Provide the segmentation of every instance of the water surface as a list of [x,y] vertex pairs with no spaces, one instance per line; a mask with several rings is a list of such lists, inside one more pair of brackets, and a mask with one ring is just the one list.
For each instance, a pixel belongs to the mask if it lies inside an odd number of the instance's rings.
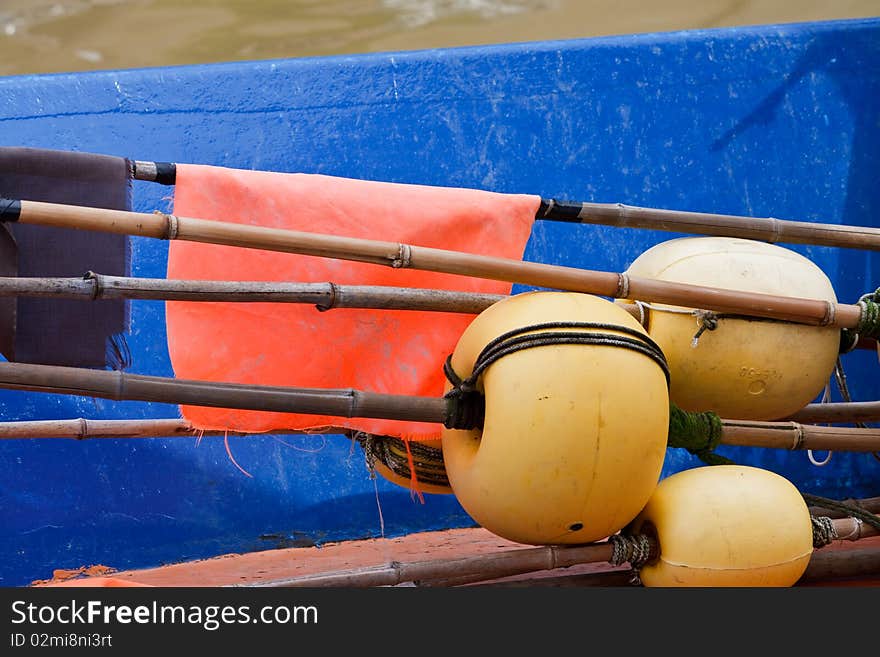
[[120,68],[415,49],[714,27],[871,16],[880,13],[878,0],[843,0],[836,2],[809,0],[665,0],[649,3],[639,0],[202,0],[190,3],[179,0],[1,0],[0,5],[0,75]]

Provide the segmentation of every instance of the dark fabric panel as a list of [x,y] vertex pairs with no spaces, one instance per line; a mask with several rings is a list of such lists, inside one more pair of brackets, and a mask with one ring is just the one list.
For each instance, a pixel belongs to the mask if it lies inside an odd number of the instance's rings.
[[[123,158],[84,153],[24,148],[0,148],[0,196],[17,199],[126,210],[131,208],[129,162]],[[90,303],[77,300],[18,298],[14,347],[11,359],[21,362],[87,367],[104,367],[107,361],[106,351],[109,338],[129,330],[128,302],[121,300],[102,300]],[[57,228],[12,224],[10,228],[18,246],[18,275],[27,277],[46,276],[80,276],[90,270],[111,275],[130,275],[130,249],[128,236]]]
[[[14,360],[15,335],[17,308],[17,297],[0,297],[0,352],[9,360]],[[0,228],[0,276],[7,277],[14,277],[18,275],[18,251],[16,243],[9,230],[8,226],[4,224]]]

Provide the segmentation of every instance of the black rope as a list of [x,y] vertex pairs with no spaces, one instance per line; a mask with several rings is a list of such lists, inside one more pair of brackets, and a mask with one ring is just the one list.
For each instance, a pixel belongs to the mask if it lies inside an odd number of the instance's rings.
[[839,354],[846,354],[854,350],[859,342],[860,336],[854,330],[846,329],[842,329],[840,333],[840,339]]
[[[444,373],[453,387],[446,395],[448,402],[445,427],[456,429],[469,429],[482,427],[485,411],[483,395],[477,389],[477,381],[487,368],[505,356],[527,349],[544,346],[565,345],[587,345],[610,346],[628,349],[647,356],[660,366],[669,385],[669,368],[662,350],[650,337],[634,329],[614,324],[585,322],[550,322],[521,327],[507,332],[490,341],[483,349],[476,360],[471,375],[462,380],[452,368],[450,356],[444,365]],[[617,333],[606,333],[597,331],[614,331]],[[589,331],[570,329],[596,329]]]
[[[841,358],[838,357],[835,365],[834,374],[838,389],[844,402],[852,402],[852,397],[848,387],[847,378],[843,366]],[[856,427],[865,429],[869,427],[865,422],[854,422]],[[874,459],[880,461],[880,453],[872,450],[871,454]],[[858,339],[858,334],[855,338]]]
[[838,511],[849,517],[856,518],[880,531],[880,517],[862,508],[851,505],[844,502],[834,500],[805,493],[801,493],[805,501],[809,504],[814,506]]
[[[637,330],[615,324],[584,322],[549,322],[521,327],[507,332],[490,341],[479,354],[470,377],[463,381],[463,385],[473,387],[481,374],[492,364],[504,356],[525,349],[540,346],[567,344],[596,344],[622,347],[638,351],[650,357],[660,366],[669,383],[669,368],[661,349],[649,336]],[[613,334],[576,331],[551,332],[550,329],[586,329],[609,330],[633,336],[635,339]],[[547,331],[549,332],[531,334],[536,331]]]
[[380,462],[393,473],[405,479],[412,477],[407,450],[411,454],[417,482],[446,487],[450,487],[446,473],[441,449],[426,445],[417,441],[410,441],[409,445],[401,439],[389,436],[368,434],[363,432],[355,432],[351,437],[362,446],[371,471],[376,461]]
[[450,429],[463,429],[482,428],[485,418],[485,399],[482,393],[475,389],[466,387],[465,382],[457,374],[452,367],[450,354],[444,363],[444,373],[447,379],[453,386],[445,396],[447,404],[444,426]]

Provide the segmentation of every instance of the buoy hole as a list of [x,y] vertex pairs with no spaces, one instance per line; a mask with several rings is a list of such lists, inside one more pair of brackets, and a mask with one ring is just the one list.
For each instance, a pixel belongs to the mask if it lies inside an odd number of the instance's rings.
[[766,383],[762,380],[756,380],[751,382],[748,388],[748,392],[752,395],[759,395],[763,393],[766,388]]

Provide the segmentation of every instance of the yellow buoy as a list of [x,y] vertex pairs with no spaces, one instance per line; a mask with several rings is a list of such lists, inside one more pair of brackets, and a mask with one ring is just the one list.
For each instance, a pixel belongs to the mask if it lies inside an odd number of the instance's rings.
[[807,566],[813,550],[813,533],[808,507],[798,491],[788,480],[772,472],[748,466],[720,465],[696,468],[677,473],[661,481],[645,507],[628,530],[632,533],[654,535],[659,543],[659,558],[641,568],[640,575],[645,586],[664,587],[712,586],[719,587],[791,586],[800,578]]
[[[839,350],[840,329],[752,319],[719,316],[715,330],[703,330],[694,346],[694,339],[700,327],[699,318],[684,308],[651,303],[648,315],[648,331],[667,356],[671,375],[670,398],[677,406],[690,411],[714,411],[723,417],[738,419],[769,420],[787,417],[813,400],[825,386],[833,370]],[[813,262],[793,251],[771,244],[735,238],[701,237],[675,239],[658,244],[637,257],[627,271],[633,276],[743,291],[825,300],[836,302],[835,292],[827,276]]]
[[[662,367],[650,357],[638,351],[608,344],[551,344],[505,354],[486,369],[475,385],[485,394],[485,421],[482,430],[444,430],[441,443],[450,485],[463,507],[477,522],[497,535],[522,543],[539,544],[581,543],[606,538],[630,522],[644,506],[658,481],[666,449],[669,408],[667,382]],[[622,337],[643,344],[644,329],[625,311],[605,299],[576,293],[534,292],[514,296],[498,302],[479,315],[464,332],[452,356],[451,366],[460,378],[469,377],[482,350],[495,339],[513,330],[554,322],[605,323],[612,328],[573,328],[565,330],[582,335]],[[539,335],[552,329],[528,330],[527,335]]]

